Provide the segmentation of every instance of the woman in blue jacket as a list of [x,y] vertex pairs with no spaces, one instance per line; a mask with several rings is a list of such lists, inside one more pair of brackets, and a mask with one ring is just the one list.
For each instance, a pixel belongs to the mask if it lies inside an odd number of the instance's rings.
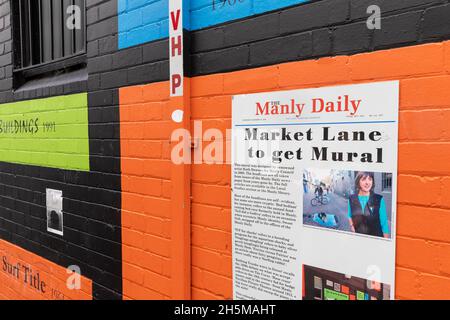
[[385,202],[383,196],[379,195],[374,192],[375,187],[374,174],[371,172],[358,172],[358,173],[355,179],[355,187],[356,193],[350,196],[348,203],[348,216],[350,225],[353,232],[375,236],[389,238],[389,227]]

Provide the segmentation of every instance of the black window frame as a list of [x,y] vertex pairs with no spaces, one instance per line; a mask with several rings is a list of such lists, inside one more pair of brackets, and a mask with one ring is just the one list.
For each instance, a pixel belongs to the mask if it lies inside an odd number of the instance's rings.
[[[11,9],[13,44],[13,72],[15,83],[14,87],[17,88],[27,81],[47,74],[59,73],[87,66],[86,65],[87,31],[86,14],[86,0],[11,0]],[[81,2],[81,28],[82,32],[81,42],[77,43],[76,29],[67,31],[65,27],[66,25],[66,8],[70,5],[75,5]],[[42,5],[44,1],[49,1],[51,22],[50,22],[51,38],[50,49],[51,59],[45,59],[43,48],[44,44],[42,39],[44,26],[42,22],[43,16]],[[55,26],[61,27],[59,39],[61,41],[59,44],[60,56],[55,58],[55,32]],[[28,3],[28,8],[32,8],[31,3],[39,8],[39,14],[35,16],[27,12],[22,12],[24,7],[23,3]],[[65,39],[67,32],[71,33],[69,39],[71,53],[65,54]],[[56,1],[60,3],[60,10],[61,21],[57,21],[58,16],[53,14]],[[34,25],[39,24],[39,31],[37,35],[31,31],[32,19],[38,19],[38,22],[34,21]],[[38,41],[39,55],[37,59],[33,56],[33,51],[37,46],[36,41]],[[27,13],[29,19],[24,23],[21,17]],[[24,41],[30,46],[25,50],[23,49]],[[56,25],[55,21],[60,22],[60,25]],[[77,50],[80,43],[82,48]],[[24,63],[26,57],[28,63]]]

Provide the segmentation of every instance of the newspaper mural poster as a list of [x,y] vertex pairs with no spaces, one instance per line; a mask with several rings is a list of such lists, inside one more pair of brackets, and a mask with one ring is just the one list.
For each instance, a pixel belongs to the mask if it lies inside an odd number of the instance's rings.
[[235,299],[303,299],[326,300],[381,300],[394,299],[396,207],[399,81],[373,83],[240,95],[234,96],[232,113],[233,133],[232,143],[233,285]]

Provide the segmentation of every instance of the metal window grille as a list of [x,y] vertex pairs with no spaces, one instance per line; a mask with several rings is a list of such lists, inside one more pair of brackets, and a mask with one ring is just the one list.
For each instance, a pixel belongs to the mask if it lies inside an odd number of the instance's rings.
[[[59,64],[59,68],[66,67],[78,63],[76,57],[85,53],[86,34],[85,21],[85,0],[12,0],[15,55],[15,71],[21,71],[64,61],[65,63]],[[81,28],[68,28],[67,21],[73,18],[74,12],[70,6],[79,6],[81,15],[79,16]]]
[[392,173],[383,173],[382,176],[382,190],[385,191],[391,191],[392,189]]

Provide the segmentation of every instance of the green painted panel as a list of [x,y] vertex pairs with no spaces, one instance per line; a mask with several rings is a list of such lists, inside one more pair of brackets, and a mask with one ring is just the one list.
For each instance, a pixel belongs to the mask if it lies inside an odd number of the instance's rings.
[[360,291],[357,291],[357,300],[365,300],[365,293]]
[[15,163],[82,171],[89,171],[89,147],[88,124],[88,104],[87,93],[24,101],[0,105],[0,161]]
[[349,296],[345,294],[331,290],[327,289],[324,289],[324,296],[325,300],[349,300]]

